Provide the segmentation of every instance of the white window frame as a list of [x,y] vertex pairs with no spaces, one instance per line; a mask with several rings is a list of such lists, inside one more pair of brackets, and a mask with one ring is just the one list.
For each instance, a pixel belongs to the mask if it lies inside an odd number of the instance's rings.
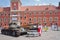
[[54,21],[58,21],[58,17],[54,17]]
[[12,21],[17,21],[17,17],[12,17]]
[[37,20],[36,16],[35,18],[34,16],[34,22],[38,21]]
[[40,16],[38,19],[38,22],[42,21],[42,18]]
[[52,22],[53,20],[52,16],[51,18],[50,16],[49,21]]
[[44,16],[43,21],[46,22],[47,18],[45,17]]
[[6,18],[4,18],[4,22],[6,22]]
[[53,12],[52,11],[51,9],[49,12],[49,13],[51,16]]

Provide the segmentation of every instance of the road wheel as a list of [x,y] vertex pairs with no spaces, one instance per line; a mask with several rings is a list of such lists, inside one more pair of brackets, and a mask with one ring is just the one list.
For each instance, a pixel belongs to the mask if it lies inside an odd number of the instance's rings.
[[20,36],[20,33],[18,32],[17,31],[15,36],[18,37]]
[[3,30],[1,30],[1,34],[4,34]]
[[15,30],[13,33],[12,31],[12,36],[15,36],[16,34]]
[[1,34],[4,34],[5,36],[5,30],[1,30]]

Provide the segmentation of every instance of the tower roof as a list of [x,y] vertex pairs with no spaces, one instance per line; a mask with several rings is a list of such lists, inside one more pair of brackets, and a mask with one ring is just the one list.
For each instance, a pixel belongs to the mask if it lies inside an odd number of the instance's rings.
[[20,0],[11,0],[11,2],[18,2],[16,1],[20,2]]
[[21,6],[20,11],[27,11],[25,10],[32,11],[39,11],[50,10],[56,10],[56,6],[52,5],[45,5],[43,6]]
[[19,0],[11,0],[11,2],[18,2],[22,5],[21,1]]
[[0,12],[3,12],[3,8],[0,7]]

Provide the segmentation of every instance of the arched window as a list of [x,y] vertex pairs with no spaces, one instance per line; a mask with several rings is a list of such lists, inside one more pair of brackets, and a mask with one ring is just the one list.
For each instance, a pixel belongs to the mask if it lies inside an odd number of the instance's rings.
[[46,22],[47,18],[45,17],[44,16],[43,21]]
[[34,22],[38,21],[37,20],[36,16],[35,18],[34,16]]
[[42,21],[42,18],[40,16],[38,19],[38,22]]
[[49,21],[52,22],[53,20],[52,16],[51,18],[50,16]]
[[57,22],[58,21],[58,17],[55,17],[54,20],[55,21]]
[[50,9],[49,14],[52,15],[52,10],[51,11]]

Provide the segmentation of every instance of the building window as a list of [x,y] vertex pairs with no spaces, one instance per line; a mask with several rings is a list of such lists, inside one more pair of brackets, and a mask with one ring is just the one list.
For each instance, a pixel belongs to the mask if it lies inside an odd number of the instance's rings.
[[44,9],[46,10],[50,9],[48,8],[48,7]]
[[26,22],[23,23],[26,24]]
[[20,13],[20,19],[24,18],[23,17],[22,13],[21,15]]
[[32,12],[29,12],[30,17],[32,14]]
[[39,16],[40,15],[43,13],[39,12]]
[[5,23],[5,25],[6,25],[6,24]]
[[49,14],[52,15],[52,11],[49,11]]
[[16,10],[17,9],[15,5],[13,9],[14,10]]
[[6,12],[4,10],[3,15],[6,16]]
[[38,19],[38,21],[39,23],[42,19],[40,16]]
[[55,16],[54,21],[58,21],[58,17],[56,17]]
[[26,8],[26,12],[27,11],[30,9]]
[[6,12],[4,15],[6,16]]
[[24,19],[26,19],[26,16],[24,16]]
[[22,16],[20,16],[20,19],[22,19]]
[[16,12],[15,12],[10,15],[12,16],[18,16]]
[[45,23],[47,18],[45,17],[44,17],[43,20]]
[[6,18],[4,18],[4,22],[6,22]]
[[34,16],[36,16],[36,12],[34,12]]
[[0,15],[1,17],[1,13],[0,11]]
[[2,23],[1,24],[2,26]]
[[19,18],[22,19],[22,16]]
[[8,14],[9,16],[11,15],[9,14]]
[[4,15],[2,14],[4,13],[0,13],[0,16]]
[[25,10],[24,14],[25,16],[27,12]]
[[51,18],[50,16],[49,21],[52,22],[53,20],[52,16]]
[[0,23],[2,21],[1,17],[0,19]]
[[8,18],[8,21],[10,21],[10,18]]
[[29,22],[30,25],[32,22]]
[[16,11],[15,13],[14,11],[14,15],[17,15]]
[[19,23],[22,24],[22,22]]
[[55,15],[59,14],[55,12]]
[[55,15],[58,15],[58,11],[55,11]]
[[17,17],[12,17],[12,21],[17,21]]
[[46,12],[45,11],[43,12],[44,16],[46,16]]
[[33,20],[31,19],[33,18],[29,18],[29,21]]
[[38,21],[37,20],[35,16],[34,18],[34,22]]

